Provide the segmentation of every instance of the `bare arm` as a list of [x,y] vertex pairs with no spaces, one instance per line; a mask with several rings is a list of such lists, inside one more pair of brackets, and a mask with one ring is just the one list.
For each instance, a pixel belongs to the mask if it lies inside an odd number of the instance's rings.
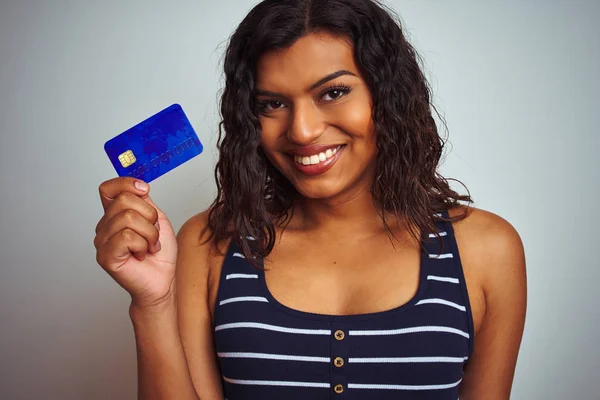
[[195,400],[199,399],[192,384],[179,334],[177,323],[177,312],[175,304],[175,299],[171,299],[168,303],[163,305],[158,309],[149,310],[130,307],[130,314],[134,327],[137,351],[138,377],[138,399],[143,400],[168,399]]
[[178,318],[181,338],[194,387],[201,400],[224,400],[221,375],[218,364],[214,342],[211,313],[209,303],[209,279],[211,263],[222,262],[216,254],[212,242],[201,244],[207,236],[199,237],[207,223],[207,212],[194,216],[183,225],[178,234],[179,251],[176,274],[177,290]]
[[138,355],[139,400],[223,400],[221,381],[212,335],[212,319],[209,311],[207,286],[210,257],[210,244],[201,245],[199,235],[206,222],[204,213],[192,218],[184,224],[177,235],[178,250],[174,297],[159,309],[149,310],[140,310],[132,307],[130,312],[135,331]]
[[481,271],[483,292],[485,297],[485,312],[480,330],[475,338],[474,352],[466,367],[460,394],[460,400],[486,399],[491,400],[509,400],[520,345],[524,328],[526,308],[526,272],[524,251],[521,239],[515,229],[506,221],[491,213],[479,211],[477,216],[473,215],[468,228],[466,220],[462,233],[466,240],[473,240],[469,245],[477,254],[475,259]]

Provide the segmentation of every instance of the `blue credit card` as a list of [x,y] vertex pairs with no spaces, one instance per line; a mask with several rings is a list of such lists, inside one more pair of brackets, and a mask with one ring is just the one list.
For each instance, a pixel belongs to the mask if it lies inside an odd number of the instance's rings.
[[106,142],[104,148],[116,171],[119,176],[130,176],[144,181],[148,183],[154,180],[196,156],[203,152],[203,146],[180,105],[174,104]]

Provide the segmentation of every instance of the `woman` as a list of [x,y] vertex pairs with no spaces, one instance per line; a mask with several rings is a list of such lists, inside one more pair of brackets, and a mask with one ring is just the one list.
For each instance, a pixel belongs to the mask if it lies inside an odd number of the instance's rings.
[[97,262],[133,296],[130,311],[138,347],[139,393],[142,399],[399,399],[508,399],[524,324],[526,296],[525,260],[521,240],[512,226],[497,215],[470,207],[471,197],[457,194],[436,171],[444,147],[431,114],[429,90],[414,53],[396,22],[377,2],[362,0],[267,0],[255,6],[231,37],[225,60],[226,85],[221,104],[224,133],[219,142],[220,155],[216,170],[218,195],[210,209],[187,220],[176,237],[168,219],[149,198],[149,186],[138,180],[119,178],[104,182],[99,189],[105,212],[96,229]]

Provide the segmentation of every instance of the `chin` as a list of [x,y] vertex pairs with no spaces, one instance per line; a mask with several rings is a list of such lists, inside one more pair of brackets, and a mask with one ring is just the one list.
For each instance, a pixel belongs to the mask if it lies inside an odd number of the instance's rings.
[[343,192],[343,186],[339,182],[328,182],[322,180],[318,182],[309,182],[305,181],[301,182],[292,182],[295,188],[302,197],[313,200],[322,200],[334,198]]

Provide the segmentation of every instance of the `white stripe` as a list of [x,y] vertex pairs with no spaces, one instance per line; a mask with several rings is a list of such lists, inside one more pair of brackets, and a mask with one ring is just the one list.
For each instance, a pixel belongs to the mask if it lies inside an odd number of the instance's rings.
[[257,380],[244,380],[232,379],[225,377],[222,378],[227,382],[233,384],[247,385],[270,386],[300,387],[328,388],[330,388],[330,383],[310,382],[286,381],[279,381]]
[[249,240],[253,241],[256,239],[252,236],[247,236],[246,238]]
[[469,357],[380,357],[378,358],[349,358],[348,361],[350,363],[461,363],[467,360]]
[[452,307],[453,307],[464,312],[466,312],[466,308],[464,306],[442,299],[436,298],[432,298],[430,299],[424,299],[415,304],[417,305],[428,304],[439,304],[446,305]]
[[268,304],[268,300],[266,298],[262,297],[250,296],[246,296],[248,297],[241,297],[231,298],[223,300],[219,303],[219,305],[223,305],[236,302],[267,302]]
[[434,215],[438,216],[439,217],[443,217],[443,214],[441,213],[435,213]]
[[429,258],[436,259],[442,259],[453,258],[453,253],[445,253],[443,254],[429,254]]
[[458,284],[459,282],[460,281],[456,278],[450,277],[445,277],[430,275],[428,275],[427,278],[429,280],[433,280],[437,281],[453,283]]
[[258,353],[242,352],[227,352],[223,353],[218,353],[218,356],[222,358],[240,358],[263,359],[276,360],[297,361],[320,362],[324,363],[328,363],[332,360],[327,357],[301,356],[288,355],[274,354]]
[[449,384],[429,385],[403,385],[381,384],[362,384],[350,383],[347,385],[349,389],[372,389],[395,390],[434,390],[447,389],[455,387],[459,385],[462,379],[454,383]]
[[233,252],[233,257],[244,258],[246,257],[243,254],[236,252],[234,254]]
[[[440,233],[439,231],[439,236],[443,236],[442,237],[447,235],[447,232],[445,231],[441,231]],[[433,233],[430,233],[429,236],[429,238],[434,238],[437,236]]]
[[290,328],[266,324],[262,323],[246,322],[239,322],[233,323],[223,324],[215,327],[215,331],[227,329],[244,328],[250,328],[261,329],[279,332],[288,333],[302,334],[315,335],[330,335],[332,330],[316,329],[308,329]]
[[251,274],[233,273],[235,274],[230,274],[226,275],[226,280],[232,279],[245,278],[258,278],[258,275],[256,274]]
[[419,327],[404,328],[400,329],[388,330],[353,330],[349,331],[349,335],[356,336],[367,336],[390,335],[395,335],[416,333],[431,332],[440,332],[457,334],[469,339],[469,334],[461,330],[449,327],[439,326],[417,326]]

